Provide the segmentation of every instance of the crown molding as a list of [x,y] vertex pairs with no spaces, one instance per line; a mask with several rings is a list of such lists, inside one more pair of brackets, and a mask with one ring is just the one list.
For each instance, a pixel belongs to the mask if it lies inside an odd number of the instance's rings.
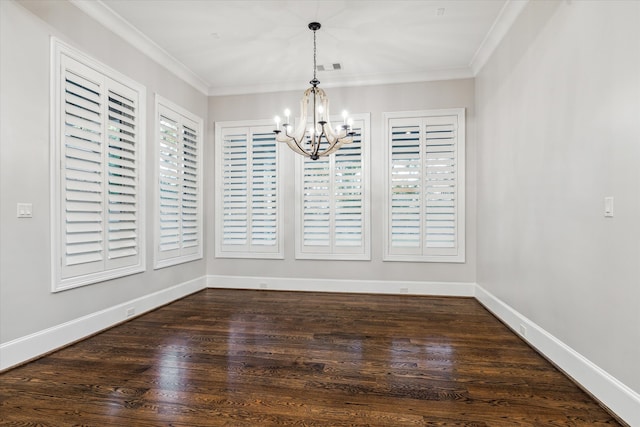
[[124,39],[147,56],[205,95],[207,95],[209,90],[206,82],[144,34],[106,5],[101,0],[69,0],[69,2],[110,30]]
[[[361,77],[351,76],[346,76],[337,80],[330,81],[322,78],[322,87],[326,88],[372,86],[392,84],[415,83],[433,81],[473,78],[474,74],[470,68],[465,67],[458,68],[435,70],[419,73],[375,74]],[[304,90],[309,87],[304,85],[304,81],[300,81],[293,83],[284,83],[280,82],[272,83],[250,85],[217,87],[210,87],[208,96],[223,96],[278,92],[287,91]]]
[[[298,82],[284,85],[281,83],[219,87],[211,86],[203,79],[188,68],[100,0],[67,0],[72,4],[113,32],[121,37],[144,54],[205,95],[212,96],[220,96],[276,92],[284,90],[298,90],[303,89]],[[489,31],[480,45],[468,67],[407,74],[387,75],[374,75],[363,78],[345,78],[338,81],[323,83],[324,88],[409,83],[417,82],[471,78],[477,75],[505,36],[511,26],[530,0],[507,0]]]
[[474,76],[476,76],[489,59],[515,21],[527,5],[530,0],[507,0],[500,12],[472,59],[469,66],[472,71]]

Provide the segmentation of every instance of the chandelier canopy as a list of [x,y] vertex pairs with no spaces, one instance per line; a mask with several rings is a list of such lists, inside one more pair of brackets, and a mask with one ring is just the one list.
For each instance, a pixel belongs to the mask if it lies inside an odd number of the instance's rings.
[[[300,115],[295,131],[290,123],[290,109],[284,111],[285,119],[281,130],[280,117],[275,117],[276,128],[274,131],[277,141],[286,143],[294,151],[313,160],[335,153],[342,145],[353,142],[354,133],[352,127],[353,121],[349,119],[346,111],[342,112],[343,124],[333,128],[330,122],[329,100],[324,90],[318,87],[320,82],[316,76],[317,67],[316,60],[316,31],[321,28],[321,24],[317,22],[312,22],[307,25],[313,32],[313,78],[310,82],[311,86],[304,93],[300,105]],[[311,106],[311,114],[308,113]]]

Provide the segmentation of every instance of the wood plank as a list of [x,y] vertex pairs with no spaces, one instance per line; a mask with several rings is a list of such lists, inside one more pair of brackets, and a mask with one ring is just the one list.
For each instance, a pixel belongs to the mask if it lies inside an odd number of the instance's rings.
[[207,289],[137,318],[40,359],[0,375],[0,425],[192,426],[261,426],[292,425],[323,426],[618,426],[616,420],[580,389],[472,299],[381,295],[360,295]]

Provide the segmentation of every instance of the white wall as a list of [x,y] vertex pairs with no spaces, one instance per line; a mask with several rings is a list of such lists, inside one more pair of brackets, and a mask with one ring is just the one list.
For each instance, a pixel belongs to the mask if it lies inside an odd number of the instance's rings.
[[[1,94],[0,177],[0,344],[151,294],[205,275],[205,260],[155,271],[153,265],[154,148],[153,143],[154,92],[207,119],[207,97],[182,81],[65,1],[31,1],[18,3],[0,0],[0,90]],[[147,203],[146,226],[146,272],[120,279],[87,286],[55,294],[51,293],[50,265],[49,160],[50,146],[49,123],[49,107],[50,39],[52,34],[147,87],[147,104],[146,197]],[[33,203],[33,219],[16,219],[17,202]]]
[[[365,87],[337,88],[326,89],[334,113],[346,109],[351,113],[371,113],[371,161],[372,261],[329,261],[295,260],[294,224],[294,154],[285,146],[285,167],[287,182],[285,186],[285,260],[215,259],[213,215],[207,215],[208,274],[215,275],[292,278],[394,281],[443,282],[475,282],[476,235],[475,218],[475,161],[476,151],[475,132],[474,79],[457,80]],[[466,203],[466,263],[429,263],[383,262],[383,201],[386,196],[383,178],[383,129],[382,112],[451,108],[466,107],[466,154],[467,158]],[[281,115],[285,107],[289,107],[295,116],[304,89],[293,92],[215,97],[210,97],[208,130],[211,140],[205,160],[210,164],[214,164],[213,151],[213,127],[215,121],[268,119],[272,120],[275,115]],[[208,195],[207,212],[214,212],[213,190]],[[207,188],[214,189],[213,172],[211,167],[207,176]]]
[[[541,2],[531,1],[476,79],[476,105],[478,113],[478,284],[486,289],[636,392],[640,392],[640,177],[640,2],[588,1]],[[615,217],[604,218],[604,196],[615,196]]]

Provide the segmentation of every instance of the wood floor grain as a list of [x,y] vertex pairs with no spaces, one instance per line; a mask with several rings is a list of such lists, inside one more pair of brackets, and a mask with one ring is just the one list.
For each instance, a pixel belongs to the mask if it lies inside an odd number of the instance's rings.
[[35,426],[300,426],[578,426],[619,425],[607,412],[472,299],[230,290],[207,289],[38,360],[0,375],[0,425]]

